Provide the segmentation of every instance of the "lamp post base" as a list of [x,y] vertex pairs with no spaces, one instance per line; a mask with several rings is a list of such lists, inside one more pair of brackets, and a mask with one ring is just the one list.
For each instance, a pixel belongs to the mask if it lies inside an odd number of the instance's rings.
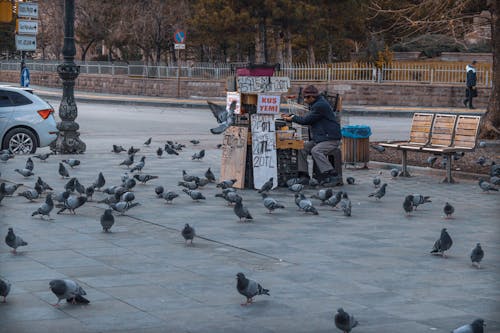
[[86,149],[86,145],[79,137],[80,133],[76,131],[64,131],[58,133],[57,139],[50,145],[50,149],[57,154],[83,154]]

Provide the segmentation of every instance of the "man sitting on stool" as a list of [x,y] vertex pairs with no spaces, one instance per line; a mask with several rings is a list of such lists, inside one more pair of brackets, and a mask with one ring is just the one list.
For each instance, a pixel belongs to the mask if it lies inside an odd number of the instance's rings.
[[[342,176],[341,153],[340,149],[341,131],[339,122],[337,120],[333,110],[329,103],[324,97],[320,95],[318,90],[315,86],[311,85],[303,89],[304,102],[309,105],[309,111],[304,117],[293,115],[281,114],[282,119],[304,125],[310,125],[312,140],[305,142],[304,149],[299,152],[298,163],[299,177],[309,177],[307,159],[308,154],[311,154],[313,159],[321,173],[318,177],[321,184],[330,183],[334,185],[343,185]],[[333,155],[334,159],[335,169],[328,159],[328,155]]]

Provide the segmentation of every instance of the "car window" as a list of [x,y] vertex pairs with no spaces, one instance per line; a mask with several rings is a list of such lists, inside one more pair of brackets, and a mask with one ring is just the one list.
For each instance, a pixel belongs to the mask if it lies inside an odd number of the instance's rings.
[[0,91],[0,107],[3,107],[12,106],[12,103],[9,98],[4,91]]
[[6,92],[8,96],[11,100],[14,106],[18,106],[30,104],[34,103],[30,100],[30,99],[19,93],[11,91],[6,91]]

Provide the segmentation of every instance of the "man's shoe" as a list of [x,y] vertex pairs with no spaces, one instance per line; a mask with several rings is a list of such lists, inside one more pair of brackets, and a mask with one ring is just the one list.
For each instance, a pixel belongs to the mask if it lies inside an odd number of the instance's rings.
[[470,105],[469,109],[477,109],[475,107],[471,106]]
[[467,108],[467,100],[464,100],[463,103],[466,108]]

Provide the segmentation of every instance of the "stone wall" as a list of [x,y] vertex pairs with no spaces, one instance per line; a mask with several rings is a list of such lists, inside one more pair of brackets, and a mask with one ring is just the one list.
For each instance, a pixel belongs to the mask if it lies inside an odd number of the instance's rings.
[[[465,92],[465,86],[420,84],[416,83],[389,83],[347,82],[335,81],[331,82],[292,82],[290,94],[298,92],[299,88],[311,84],[316,85],[320,91],[326,90],[330,93],[338,93],[342,95],[344,104],[355,105],[384,106],[418,106],[441,107],[461,107]],[[75,90],[91,92],[115,94],[189,98],[196,97],[224,97],[226,92],[226,80],[217,80],[188,79],[182,78],[180,80],[172,79],[135,78],[125,76],[97,75],[81,74],[77,79]],[[62,81],[56,73],[31,72],[31,84],[49,87],[62,87]],[[482,108],[486,107],[491,88],[478,88],[479,96],[474,103],[476,107]],[[19,80],[19,73],[15,71],[0,71],[0,81],[18,84]]]

